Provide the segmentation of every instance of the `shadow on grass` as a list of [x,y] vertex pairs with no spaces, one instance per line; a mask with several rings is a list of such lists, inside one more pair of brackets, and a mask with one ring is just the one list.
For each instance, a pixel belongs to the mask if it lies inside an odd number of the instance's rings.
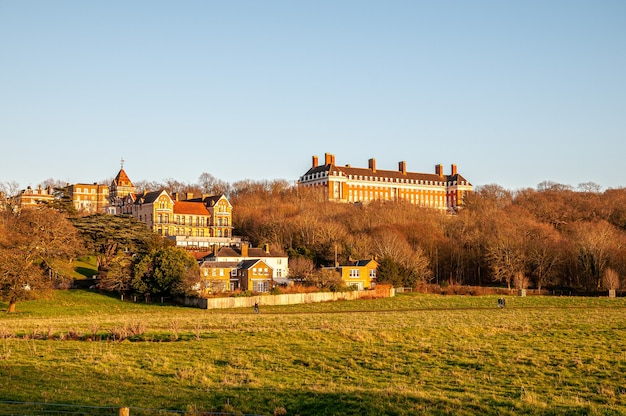
[[94,276],[98,275],[98,271],[91,268],[81,267],[76,267],[74,270],[79,274],[86,277],[87,278],[91,278]]

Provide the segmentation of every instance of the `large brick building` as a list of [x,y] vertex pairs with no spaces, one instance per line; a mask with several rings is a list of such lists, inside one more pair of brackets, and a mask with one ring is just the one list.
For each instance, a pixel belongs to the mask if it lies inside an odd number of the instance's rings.
[[298,185],[319,187],[322,191],[325,199],[330,201],[354,203],[359,202],[384,201],[403,201],[424,207],[445,210],[455,210],[462,204],[465,194],[474,191],[471,183],[458,173],[456,165],[452,165],[450,174],[444,174],[443,165],[436,165],[434,174],[409,172],[405,161],[399,162],[398,171],[377,169],[375,158],[369,160],[368,168],[358,168],[348,165],[340,166],[336,164],[334,155],[326,153],[324,163],[320,164],[317,156],[313,156],[311,168],[299,178]]

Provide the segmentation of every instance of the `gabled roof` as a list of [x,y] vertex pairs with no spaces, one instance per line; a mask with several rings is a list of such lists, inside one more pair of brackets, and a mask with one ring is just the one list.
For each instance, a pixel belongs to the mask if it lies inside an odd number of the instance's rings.
[[187,201],[194,202],[203,202],[208,207],[213,207],[219,200],[223,199],[227,202],[229,206],[232,206],[224,194],[219,194],[217,195],[203,196],[199,198],[188,199]]
[[175,214],[198,215],[210,216],[210,214],[203,202],[175,201],[173,211]]
[[250,269],[257,265],[257,264],[262,263],[270,269],[274,270],[273,269],[273,268],[268,265],[261,259],[251,259],[249,260],[245,260],[239,263],[237,267],[239,268],[237,269]]
[[128,187],[134,187],[133,183],[131,181],[126,173],[122,167],[113,181],[113,182],[116,186],[121,187],[119,186]]
[[[259,258],[278,257],[288,257],[286,256],[272,251],[268,252],[261,248],[249,248],[247,257]],[[218,252],[216,257],[243,257],[241,253],[241,249],[232,247],[221,247]]]
[[205,261],[199,266],[202,268],[237,268],[237,267],[239,263],[237,262],[232,262],[212,261]]
[[141,195],[138,195],[135,203],[138,204],[146,204],[153,203],[164,193],[171,199],[165,190],[161,190],[157,191],[154,191],[145,193]]

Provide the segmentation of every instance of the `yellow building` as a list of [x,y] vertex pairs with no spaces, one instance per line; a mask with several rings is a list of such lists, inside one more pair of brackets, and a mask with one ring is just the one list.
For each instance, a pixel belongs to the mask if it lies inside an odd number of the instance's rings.
[[273,287],[273,269],[264,261],[260,259],[252,259],[250,260],[245,260],[239,263],[237,273],[239,287],[238,288],[243,291],[264,292],[269,292]]
[[34,189],[29,186],[25,189],[20,191],[15,197],[15,203],[19,208],[30,207],[35,206],[41,203],[46,203],[54,201],[55,197],[54,193],[52,188],[42,188],[40,184],[38,187]]
[[237,286],[237,262],[225,262],[205,261],[200,264],[200,272],[203,282],[202,291],[207,294],[219,293],[234,290]]
[[[229,243],[225,238],[223,242],[220,238],[232,236],[232,207],[226,198],[222,195],[191,199],[182,199],[192,195],[182,195],[174,193],[171,197],[168,192],[163,190],[139,194],[131,194],[126,197],[122,209],[122,213],[131,215],[159,234],[172,237],[178,245],[191,249],[200,249],[199,243],[205,243],[206,248],[210,247],[208,238],[217,239],[211,243],[220,245]],[[194,245],[184,244],[188,240],[192,240]]]
[[67,185],[66,189],[68,196],[72,201],[75,208],[78,212],[89,213],[87,214],[104,212],[105,208],[109,205],[109,187],[106,185],[102,185],[95,183],[91,184],[79,184]]
[[361,260],[353,262],[348,265],[339,266],[338,270],[340,273],[342,281],[348,286],[356,286],[360,290],[368,289],[375,286],[377,269],[379,265],[375,260],[372,259],[368,260]]
[[303,186],[317,187],[322,190],[325,199],[331,201],[352,203],[378,201],[403,201],[419,206],[444,210],[455,210],[462,205],[465,194],[473,191],[473,186],[462,176],[458,174],[456,165],[452,165],[450,174],[444,174],[443,165],[436,165],[434,174],[409,172],[405,161],[399,162],[399,166],[397,171],[377,169],[376,159],[370,159],[368,168],[356,168],[349,165],[337,166],[334,155],[326,153],[324,162],[321,166],[317,156],[313,156],[311,168],[298,180],[298,185]]

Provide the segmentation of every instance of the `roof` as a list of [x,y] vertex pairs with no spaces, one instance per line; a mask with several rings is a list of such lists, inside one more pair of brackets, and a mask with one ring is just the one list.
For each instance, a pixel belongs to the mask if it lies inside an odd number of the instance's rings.
[[239,263],[237,267],[240,269],[248,269],[252,268],[259,263],[261,263],[265,264],[268,268],[273,270],[270,266],[265,263],[262,259],[251,259],[249,260],[245,260]]
[[451,175],[445,175],[441,176],[435,173],[426,173],[408,172],[404,173],[399,170],[385,170],[377,169],[374,171],[368,168],[358,168],[347,166],[343,167],[330,164],[315,167],[308,170],[303,176],[317,173],[326,172],[330,174],[337,174],[340,172],[345,176],[357,176],[381,178],[406,179],[421,181],[431,181],[435,182],[448,181],[464,181],[471,185],[466,179],[459,174]]
[[[249,248],[248,253],[247,258],[257,258],[280,257],[285,257],[287,256],[276,253],[268,252],[261,248]],[[221,247],[218,252],[216,257],[243,257],[241,253],[241,249],[232,247]]]
[[219,194],[217,195],[208,195],[210,196],[204,195],[199,198],[188,199],[187,201],[192,202],[202,202],[206,204],[207,206],[211,207],[215,205],[220,199],[224,198],[229,205],[230,205],[230,203],[224,194]]
[[210,252],[202,251],[192,251],[188,252],[198,261],[200,261],[202,260],[210,254],[211,254]]
[[239,263],[237,262],[232,262],[210,261],[204,261],[200,266],[200,267],[207,268],[237,268],[237,267]]
[[378,264],[375,260],[371,259],[367,259],[365,260],[359,260],[354,262],[353,266],[356,266],[361,267],[369,265],[372,262]]
[[114,178],[113,182],[116,186],[133,187],[135,187],[134,186],[126,173],[122,167],[115,178]]
[[145,204],[154,203],[158,198],[161,194],[165,192],[167,194],[164,190],[160,190],[158,191],[154,191],[145,193],[141,195],[137,195],[136,202],[134,203],[139,204]]
[[203,202],[175,201],[173,211],[176,214],[199,215],[209,216],[210,214]]

